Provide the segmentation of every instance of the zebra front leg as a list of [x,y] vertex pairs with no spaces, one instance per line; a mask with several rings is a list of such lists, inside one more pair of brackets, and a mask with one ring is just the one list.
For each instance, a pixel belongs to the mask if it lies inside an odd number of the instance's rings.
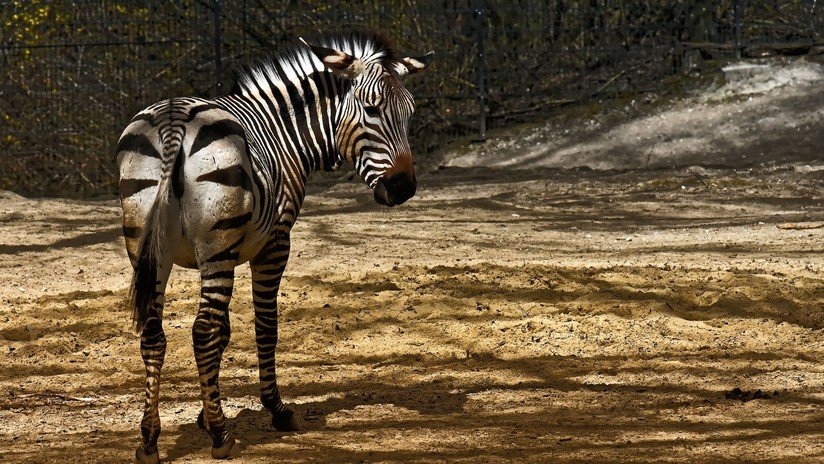
[[220,459],[229,457],[236,441],[230,436],[221,405],[219,385],[219,372],[222,354],[229,342],[230,332],[228,308],[233,288],[234,262],[224,261],[222,266],[209,266],[201,269],[201,296],[200,307],[192,329],[194,351],[198,370],[203,406],[198,422],[213,439],[212,457]]
[[277,384],[276,365],[276,349],[278,338],[278,325],[277,296],[282,276],[289,256],[290,244],[288,235],[276,240],[259,255],[251,264],[253,283],[253,298],[255,310],[255,331],[259,365],[260,387],[262,404],[272,415],[272,424],[278,431],[294,431],[299,430],[293,411],[285,407],[280,396]]
[[166,349],[166,339],[162,324],[162,318],[165,286],[170,272],[171,264],[165,266],[158,266],[158,279],[154,291],[154,297],[141,333],[140,348],[146,371],[146,385],[144,413],[140,428],[141,434],[141,445],[137,448],[135,457],[138,463],[145,464],[156,464],[160,462],[157,443],[161,430],[161,426],[158,407],[160,376]]

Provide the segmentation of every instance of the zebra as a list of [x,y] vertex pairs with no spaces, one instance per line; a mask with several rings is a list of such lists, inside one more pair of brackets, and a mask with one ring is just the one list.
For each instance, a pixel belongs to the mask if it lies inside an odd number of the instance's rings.
[[201,271],[200,307],[191,330],[203,405],[197,421],[213,440],[211,454],[216,459],[229,457],[235,444],[221,407],[219,380],[220,359],[230,340],[229,309],[236,265],[251,263],[261,403],[272,414],[272,425],[279,431],[299,430],[293,411],[284,406],[277,386],[275,360],[277,337],[277,294],[290,252],[290,232],[303,203],[308,176],[318,170],[332,171],[349,162],[372,191],[376,203],[388,206],[400,205],[415,194],[417,184],[408,137],[408,125],[415,108],[413,98],[401,79],[426,69],[434,58],[434,51],[419,57],[398,57],[387,37],[373,31],[321,36],[311,44],[303,40],[236,70],[233,90],[213,99],[186,97],[165,99],[139,112],[129,123],[118,141],[117,158],[124,238],[133,271],[129,302],[135,330],[140,334],[140,350],[146,373],[144,414],[140,426],[141,442],[134,455],[139,463],[159,463],[157,442],[161,428],[158,407],[159,384],[166,346],[162,322],[164,292],[173,264]]

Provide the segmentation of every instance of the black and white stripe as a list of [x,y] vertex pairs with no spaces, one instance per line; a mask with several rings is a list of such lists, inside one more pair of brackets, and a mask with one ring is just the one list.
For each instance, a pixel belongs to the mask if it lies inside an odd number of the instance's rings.
[[146,403],[141,427],[142,441],[136,453],[138,462],[158,462],[157,441],[160,431],[158,404],[160,374],[166,347],[162,321],[164,291],[173,264],[200,269],[202,280],[200,306],[191,332],[201,387],[203,409],[197,422],[213,437],[212,455],[219,459],[230,455],[233,445],[221,407],[218,377],[221,357],[231,337],[228,313],[236,265],[251,262],[261,397],[278,430],[297,430],[292,411],[284,407],[277,386],[275,355],[277,340],[277,293],[289,255],[291,230],[304,199],[306,181],[313,171],[334,169],[349,161],[371,189],[377,202],[389,206],[402,203],[415,194],[416,183],[407,134],[415,103],[400,79],[426,68],[433,58],[433,52],[420,58],[397,58],[385,38],[375,34],[353,34],[318,39],[318,45],[295,46],[237,71],[235,90],[216,99],[174,98],[152,105],[134,117],[119,140],[118,151],[123,227],[127,250],[135,271],[131,289],[134,323],[141,336],[141,352],[146,368]]

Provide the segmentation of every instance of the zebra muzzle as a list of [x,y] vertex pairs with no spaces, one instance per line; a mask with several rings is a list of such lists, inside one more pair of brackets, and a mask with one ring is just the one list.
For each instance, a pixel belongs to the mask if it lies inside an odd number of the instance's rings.
[[405,172],[399,172],[386,177],[381,177],[378,181],[374,189],[374,198],[377,203],[390,207],[402,204],[415,195],[417,184],[414,174],[411,175]]

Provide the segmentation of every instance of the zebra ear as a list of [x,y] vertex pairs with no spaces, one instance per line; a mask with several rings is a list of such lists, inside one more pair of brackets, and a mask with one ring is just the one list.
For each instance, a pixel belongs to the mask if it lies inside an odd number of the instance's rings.
[[354,79],[363,73],[365,66],[362,60],[356,58],[344,52],[334,49],[308,44],[303,38],[299,38],[300,42],[309,48],[318,59],[330,70],[336,75],[343,78]]
[[402,77],[410,74],[414,74],[422,71],[430,65],[434,59],[435,55],[435,51],[431,51],[421,57],[407,57],[403,58],[396,63],[394,67],[398,75]]

